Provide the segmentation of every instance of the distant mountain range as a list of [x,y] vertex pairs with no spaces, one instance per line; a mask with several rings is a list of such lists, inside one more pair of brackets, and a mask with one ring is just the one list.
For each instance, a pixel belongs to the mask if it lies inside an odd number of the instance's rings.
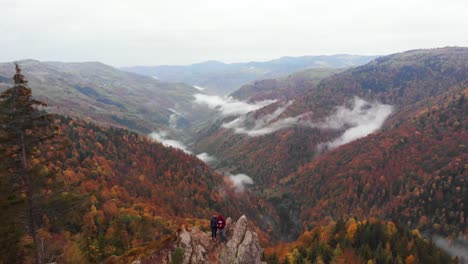
[[188,65],[170,66],[166,65],[160,66],[142,66],[126,67],[120,68],[123,70],[153,77],[162,81],[175,82],[182,82],[199,87],[209,94],[223,95],[227,95],[239,88],[243,85],[251,82],[257,80],[280,77],[295,72],[311,68],[342,68],[356,66],[365,64],[378,56],[367,56],[340,54],[341,55],[319,56],[286,57],[264,62],[233,63],[228,64],[217,61],[210,61]]

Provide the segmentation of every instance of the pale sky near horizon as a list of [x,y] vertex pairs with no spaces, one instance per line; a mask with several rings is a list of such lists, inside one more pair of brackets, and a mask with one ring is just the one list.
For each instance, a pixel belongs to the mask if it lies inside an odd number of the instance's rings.
[[468,46],[468,0],[290,0],[286,1],[266,0],[237,0],[233,1],[215,0],[70,0],[0,0],[0,62],[24,59],[35,59],[47,61],[97,61],[116,66],[177,64],[187,64],[210,60],[218,60],[227,62],[262,61],[287,56],[342,54],[383,55],[412,49],[451,46]]

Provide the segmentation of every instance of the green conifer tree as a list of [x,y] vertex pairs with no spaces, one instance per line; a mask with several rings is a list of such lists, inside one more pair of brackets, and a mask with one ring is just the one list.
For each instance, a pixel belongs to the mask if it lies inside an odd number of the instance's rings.
[[[13,78],[15,85],[0,94],[0,190],[4,191],[1,195],[6,197],[1,201],[2,212],[6,212],[10,215],[2,220],[6,225],[2,228],[12,242],[10,246],[12,250],[10,255],[24,255],[19,246],[20,238],[23,240],[22,245],[31,239],[34,249],[34,263],[42,263],[43,258],[37,234],[41,219],[41,204],[45,201],[44,190],[49,190],[54,181],[50,180],[53,175],[41,170],[41,164],[32,163],[40,154],[40,145],[49,144],[57,137],[57,130],[53,116],[44,111],[45,103],[32,99],[32,93],[18,65],[16,65],[16,73]],[[21,258],[4,261],[8,263],[21,262]],[[2,242],[8,242],[6,237],[1,236]],[[28,234],[29,238],[20,237],[24,234]]]

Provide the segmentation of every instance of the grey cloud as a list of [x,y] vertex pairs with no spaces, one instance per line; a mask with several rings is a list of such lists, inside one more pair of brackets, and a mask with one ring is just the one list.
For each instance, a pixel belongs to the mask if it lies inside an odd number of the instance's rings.
[[213,156],[212,156],[205,152],[201,153],[197,155],[198,158],[206,163],[209,163],[214,161],[217,159]]
[[195,94],[195,103],[208,106],[209,108],[218,110],[222,115],[227,116],[238,115],[247,113],[258,109],[274,102],[273,100],[269,100],[257,102],[254,104],[241,101],[235,99],[231,97],[222,97],[214,95]]
[[376,102],[372,103],[369,103],[355,96],[352,109],[350,109],[344,106],[340,106],[337,110],[336,113],[326,119],[326,121],[318,125],[319,128],[338,129],[349,126],[340,137],[330,142],[325,143],[319,146],[319,148],[325,147],[331,149],[368,135],[379,129],[387,118],[392,112],[393,108],[391,105],[381,104]]
[[252,179],[252,178],[245,174],[238,174],[232,175],[234,174],[229,174],[228,176],[229,178],[233,183],[235,187],[238,191],[242,191],[244,190],[246,185],[251,185],[254,183]]
[[176,111],[172,109],[168,109],[173,113],[169,116],[169,127],[173,129],[177,129],[177,122],[179,118],[182,115]]
[[293,102],[288,102],[283,105],[277,108],[273,113],[263,116],[259,118],[254,118],[250,116],[246,115],[239,117],[228,123],[224,123],[222,127],[234,129],[235,133],[240,134],[246,134],[250,136],[259,136],[269,134],[296,124],[300,117],[297,117],[281,119],[275,122],[271,123],[270,122],[279,117]]
[[186,145],[179,141],[172,139],[169,138],[169,134],[167,132],[163,131],[159,131],[157,132],[153,132],[149,134],[149,137],[156,141],[157,141],[163,144],[163,145],[172,147],[180,149],[185,152],[189,154],[191,154],[192,153],[188,150]]
[[272,59],[287,55],[292,56],[345,53],[364,54],[386,54],[410,49],[438,47],[450,45],[467,46],[468,42],[468,17],[464,14],[468,7],[468,1],[456,0],[373,1],[369,0],[343,1],[339,0],[321,1],[300,0],[282,1],[222,1],[206,0],[194,1],[174,0],[170,1],[152,0],[139,0],[136,4],[130,1],[52,0],[1,0],[0,28],[3,38],[0,44],[0,50],[8,50],[0,55],[0,61],[10,61],[25,58],[33,58],[42,60],[79,61],[98,61],[119,66],[140,65],[185,64],[214,59],[231,62]]
[[200,86],[194,85],[193,87],[200,91],[202,91],[206,89],[206,88]]

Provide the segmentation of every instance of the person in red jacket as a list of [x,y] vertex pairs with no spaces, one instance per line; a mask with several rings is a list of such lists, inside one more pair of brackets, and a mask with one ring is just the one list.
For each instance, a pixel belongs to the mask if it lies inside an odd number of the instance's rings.
[[224,217],[220,214],[219,213],[218,217],[217,228],[220,232],[220,241],[223,242],[227,240],[225,226],[226,228],[226,221]]

